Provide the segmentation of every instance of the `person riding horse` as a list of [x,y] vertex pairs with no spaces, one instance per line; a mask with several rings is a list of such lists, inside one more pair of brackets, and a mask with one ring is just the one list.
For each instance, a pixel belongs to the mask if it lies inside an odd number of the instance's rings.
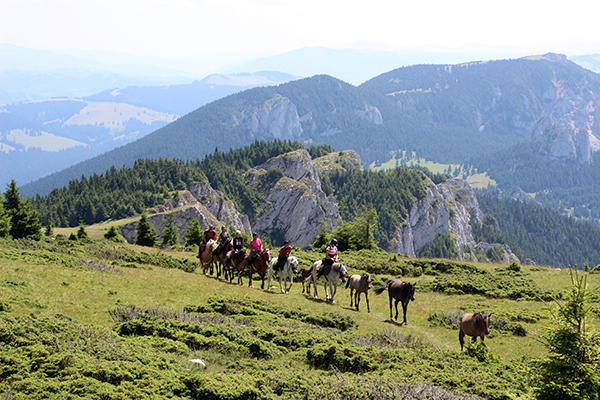
[[213,253],[213,254],[218,255],[222,250],[222,249],[226,247],[227,242],[230,238],[230,234],[226,231],[226,227],[222,225],[221,230],[221,231],[219,235],[219,244],[218,246]]
[[326,254],[322,261],[321,267],[317,274],[317,279],[323,275],[327,276],[329,273],[334,262],[337,262],[338,258],[338,251],[337,246],[338,242],[334,237],[330,242],[328,247],[326,249]]
[[252,266],[251,265],[259,252],[263,250],[262,245],[262,243],[256,232],[253,235],[253,239],[251,240],[249,245],[250,253],[248,257],[248,266]]
[[236,234],[233,238],[233,245],[232,249],[227,257],[228,262],[230,260],[237,254],[244,249],[244,240],[242,236],[241,235],[241,231],[237,229]]
[[212,240],[216,240],[217,233],[216,232],[214,225],[210,225],[208,229],[204,232],[203,236],[203,240],[200,246],[199,252],[199,256],[206,249],[206,245],[212,238]]
[[273,269],[277,272],[278,271],[282,269],[287,261],[292,249],[292,246],[290,246],[289,241],[286,240],[284,243],[284,246],[280,249],[277,263],[275,264]]

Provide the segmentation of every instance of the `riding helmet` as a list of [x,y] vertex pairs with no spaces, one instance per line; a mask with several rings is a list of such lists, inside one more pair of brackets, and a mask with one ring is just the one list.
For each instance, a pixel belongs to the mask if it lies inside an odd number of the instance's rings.
[[338,242],[334,237],[331,241],[331,242],[333,245],[337,245],[338,243]]

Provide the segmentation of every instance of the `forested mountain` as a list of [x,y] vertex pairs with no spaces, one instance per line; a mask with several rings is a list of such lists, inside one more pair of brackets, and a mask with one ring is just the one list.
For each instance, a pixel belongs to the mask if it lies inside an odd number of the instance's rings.
[[[252,224],[268,214],[268,204],[276,199],[269,197],[278,180],[280,185],[287,182],[282,172],[271,169],[258,173],[255,168],[260,165],[277,165],[271,161],[282,158],[291,160],[290,155],[305,148],[301,143],[275,140],[270,142],[257,141],[249,146],[227,152],[215,151],[201,160],[185,161],[168,159],[138,160],[133,167],[112,168],[101,174],[72,180],[67,187],[53,190],[47,197],[36,196],[32,207],[40,213],[40,222],[46,226],[51,220],[54,226],[74,226],[134,216],[152,207],[161,207],[167,202],[173,202],[179,190],[188,188],[197,182],[205,182],[231,200],[238,211],[248,216]],[[478,196],[485,218],[471,220],[474,243],[483,242],[507,245],[523,262],[528,258],[545,265],[562,266],[588,263],[593,266],[600,262],[600,250],[596,247],[600,236],[600,228],[568,218],[550,210],[509,200]],[[407,217],[417,202],[423,199],[428,191],[424,171],[429,177],[441,182],[451,177],[444,175],[433,175],[426,170],[414,170],[400,167],[388,172],[360,171],[353,168],[330,169],[319,176],[325,194],[334,196],[344,221],[349,222],[361,215],[365,209],[375,209],[377,217],[373,238],[383,248],[389,248],[393,237],[401,225],[408,225]],[[328,146],[313,146],[307,149],[317,163],[333,150]],[[451,207],[447,202],[433,199],[434,208]],[[267,224],[261,233],[276,241]],[[456,201],[466,195],[456,191]],[[455,211],[450,211],[451,219],[459,218]],[[290,192],[283,186],[283,192]]]
[[376,160],[387,161],[392,150],[412,150],[420,157],[441,162],[465,163],[472,158],[486,156],[522,143],[543,143],[548,150],[547,157],[559,162],[573,158],[579,166],[588,163],[599,142],[599,118],[593,118],[599,109],[600,77],[558,55],[550,54],[545,56],[454,65],[423,65],[401,68],[382,75],[356,87],[328,76],[317,76],[276,86],[251,89],[213,102],[137,141],[22,188],[24,194],[47,193],[54,187],[61,187],[73,178],[103,171],[113,166],[132,165],[137,158],[165,158],[196,159],[218,149],[237,148],[258,139],[293,139],[309,144],[329,144],[338,150],[356,149],[365,166]]

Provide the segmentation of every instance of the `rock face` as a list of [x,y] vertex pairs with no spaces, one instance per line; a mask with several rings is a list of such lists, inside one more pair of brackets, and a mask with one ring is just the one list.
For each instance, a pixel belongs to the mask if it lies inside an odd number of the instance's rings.
[[[531,130],[533,139],[541,144],[548,157],[553,160],[560,161],[567,159],[574,159],[580,164],[589,164],[592,153],[600,150],[600,95],[589,87],[586,77],[573,78],[567,85],[564,80],[555,77],[553,81],[554,88],[546,90],[543,95],[543,101],[540,105],[540,110],[535,123]],[[565,56],[554,54],[548,54],[543,57],[549,60],[560,63],[568,63]]]
[[337,203],[333,196],[326,196],[321,187],[319,176],[310,156],[306,150],[299,150],[276,157],[256,168],[254,172],[255,176],[265,173],[269,169],[279,169],[284,175],[274,186],[268,194],[267,199],[269,203],[265,212],[261,214],[253,224],[253,228],[256,232],[267,234],[273,238],[285,239],[302,248],[306,248],[312,243],[319,232],[323,221],[330,227],[337,226],[341,221]]
[[389,252],[400,253],[413,257],[418,256],[425,246],[430,243],[440,235],[451,232],[453,236],[462,259],[464,245],[474,241],[469,223],[471,219],[481,221],[482,215],[476,198],[468,183],[461,179],[455,178],[436,186],[430,180],[427,185],[427,195],[413,206],[404,224],[395,231],[390,247]]
[[[251,232],[251,226],[247,216],[238,212],[231,201],[225,199],[222,193],[211,188],[207,182],[190,184],[185,190],[180,191],[178,199],[158,209],[149,211],[149,221],[155,228],[160,238],[172,210],[173,220],[178,229],[180,238],[184,237],[192,219],[197,219],[202,229],[207,229],[210,224],[216,225],[217,229],[222,225]],[[121,227],[121,234],[128,243],[135,243],[136,237],[137,222],[132,222]]]
[[278,95],[273,98],[265,102],[262,107],[256,109],[249,113],[245,119],[246,129],[250,135],[285,140],[294,140],[299,138],[302,133],[300,122],[296,107],[288,98]]

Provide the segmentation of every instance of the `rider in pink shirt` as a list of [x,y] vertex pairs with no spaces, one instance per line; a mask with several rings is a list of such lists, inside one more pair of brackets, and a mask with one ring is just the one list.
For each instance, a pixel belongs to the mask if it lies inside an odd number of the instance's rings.
[[255,233],[253,234],[253,238],[250,242],[249,245],[250,253],[248,257],[248,264],[250,265],[253,261],[259,251],[260,252],[262,249],[262,243],[260,239],[259,240],[258,235],[259,234]]

